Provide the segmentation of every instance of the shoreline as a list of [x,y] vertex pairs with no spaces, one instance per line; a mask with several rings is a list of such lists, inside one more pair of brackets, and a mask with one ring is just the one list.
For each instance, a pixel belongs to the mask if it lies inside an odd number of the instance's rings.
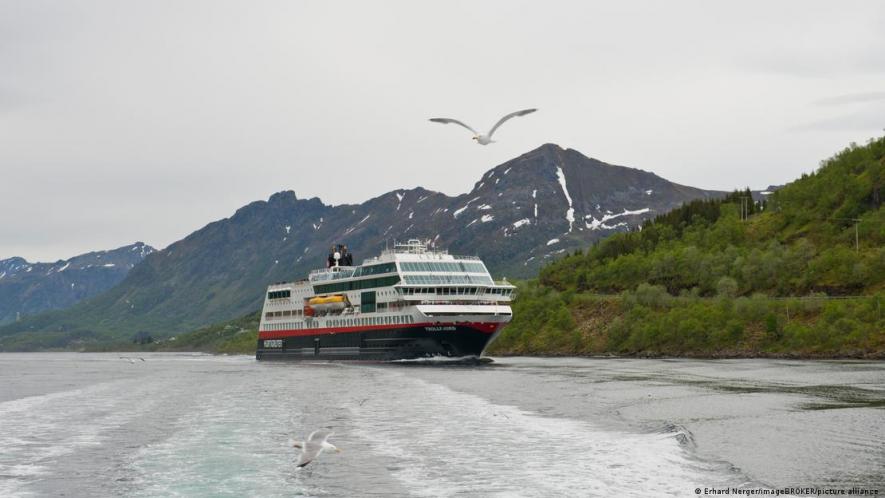
[[[690,353],[677,355],[649,352],[626,354],[609,354],[605,353],[587,354],[580,354],[560,352],[538,353],[521,353],[500,352],[492,354],[483,354],[482,358],[563,358],[586,359],[636,359],[659,360],[728,360],[743,359],[750,360],[755,359],[817,361],[885,361],[885,352],[871,352],[851,354],[824,354],[785,352],[756,352],[752,353],[726,352],[710,354],[704,353]],[[21,351],[0,351],[0,354],[74,353],[91,354],[97,353],[116,354],[138,354],[161,353],[197,354],[216,356],[244,356],[255,357],[255,352],[244,351],[233,352],[198,350],[175,350],[153,349],[149,350],[129,349],[83,349],[81,350],[43,350]]]

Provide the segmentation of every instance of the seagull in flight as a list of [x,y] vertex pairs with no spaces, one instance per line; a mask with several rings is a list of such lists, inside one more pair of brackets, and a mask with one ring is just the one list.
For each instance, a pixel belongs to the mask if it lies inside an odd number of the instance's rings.
[[501,118],[491,129],[488,133],[481,133],[464,123],[455,119],[445,118],[433,118],[429,121],[444,124],[454,123],[461,126],[471,131],[475,135],[471,138],[481,145],[487,145],[494,142],[492,138],[493,133],[505,122],[511,118],[523,116],[538,111],[534,108],[530,108],[510,113]]
[[333,450],[339,453],[341,450],[326,440],[333,435],[333,432],[328,430],[318,430],[311,433],[306,441],[298,441],[294,442],[293,446],[302,450],[297,463],[297,467],[304,467],[319,456],[325,449]]

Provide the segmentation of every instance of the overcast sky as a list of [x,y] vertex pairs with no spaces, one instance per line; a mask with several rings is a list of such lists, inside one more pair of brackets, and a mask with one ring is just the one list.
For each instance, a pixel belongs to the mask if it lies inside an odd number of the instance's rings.
[[[485,170],[546,142],[554,142],[607,162],[647,169],[675,182],[706,188],[763,187],[790,181],[848,143],[882,135],[885,116],[885,1],[638,2],[404,1],[85,1],[0,0],[0,258],[23,256],[32,261],[51,261],[91,250],[112,248],[139,240],[161,248],[248,203],[291,188],[300,197],[319,197],[327,203],[357,203],[396,188],[421,186],[454,195],[468,191]],[[490,147],[475,145],[466,130],[427,122],[431,116],[454,117],[485,130],[502,114],[529,106],[540,111],[502,126]]]

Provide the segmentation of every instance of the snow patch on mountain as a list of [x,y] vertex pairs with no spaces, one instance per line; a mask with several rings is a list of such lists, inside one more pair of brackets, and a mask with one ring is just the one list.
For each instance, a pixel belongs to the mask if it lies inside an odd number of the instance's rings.
[[572,230],[575,219],[574,214],[574,210],[571,196],[570,196],[567,188],[566,181],[564,174],[561,167],[557,165],[556,175],[569,206],[566,212],[565,217],[569,224],[569,232],[573,231]]
[[458,209],[453,212],[453,216],[455,219],[464,211],[469,207],[471,203],[481,198],[479,197],[475,197],[467,202],[463,207]]
[[623,226],[627,226],[626,222],[620,222],[613,225],[607,225],[606,222],[610,220],[624,216],[627,216],[643,214],[651,211],[650,207],[637,210],[629,210],[625,209],[622,213],[613,214],[609,211],[606,211],[610,214],[603,215],[601,219],[597,219],[591,215],[585,216],[585,223],[586,227],[592,230],[607,229],[614,229]]
[[524,218],[517,221],[512,224],[514,229],[518,228],[527,224],[531,224],[531,220],[528,218]]

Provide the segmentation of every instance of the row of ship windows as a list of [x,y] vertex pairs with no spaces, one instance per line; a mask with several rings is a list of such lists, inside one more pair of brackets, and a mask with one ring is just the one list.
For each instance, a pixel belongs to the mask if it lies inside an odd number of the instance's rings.
[[291,290],[287,289],[283,290],[272,291],[268,292],[268,299],[280,299],[287,298],[291,297]]
[[328,320],[326,326],[331,327],[347,327],[358,326],[381,325],[390,325],[414,323],[414,317],[406,315],[386,316],[369,317],[338,319],[334,319]]
[[404,295],[426,294],[447,295],[465,295],[490,294],[508,296],[512,295],[512,289],[491,288],[482,290],[474,287],[438,287],[434,288],[403,288],[402,290]]
[[483,263],[477,262],[400,262],[400,268],[405,272],[458,272],[481,273],[487,273],[486,269]]
[[283,317],[296,316],[303,316],[303,309],[296,309],[294,310],[288,310],[272,312],[265,312],[265,318]]
[[311,280],[317,282],[342,279],[363,277],[389,273],[396,273],[397,271],[395,263],[386,263],[369,266],[363,266],[352,268],[346,267],[340,268],[336,271],[319,272],[312,275]]
[[377,287],[385,287],[394,285],[399,283],[399,275],[362,280],[314,285],[315,294],[323,294],[335,292],[342,292],[352,290],[370,289]]
[[485,276],[456,275],[404,275],[404,280],[406,284],[423,285],[452,284],[466,284],[489,285],[493,284],[492,278]]
[[313,329],[331,327],[343,327],[366,326],[409,324],[414,323],[414,317],[407,315],[400,316],[386,316],[338,319],[328,320],[323,324],[316,320],[309,322],[294,322],[274,323],[264,324],[263,330],[267,331],[290,330]]
[[396,267],[395,263],[386,263],[369,266],[361,266],[356,268],[353,274],[353,277],[367,276],[379,274],[396,272]]
[[315,322],[292,322],[276,323],[264,324],[263,330],[267,331],[290,330],[313,329],[319,328],[319,323],[314,321]]
[[[269,319],[291,317],[298,317],[303,316],[303,309],[291,309],[293,310],[273,311],[269,311],[265,313],[265,318]],[[408,306],[408,303],[402,302],[392,302],[388,303],[377,303],[375,312],[395,311],[401,308]]]

